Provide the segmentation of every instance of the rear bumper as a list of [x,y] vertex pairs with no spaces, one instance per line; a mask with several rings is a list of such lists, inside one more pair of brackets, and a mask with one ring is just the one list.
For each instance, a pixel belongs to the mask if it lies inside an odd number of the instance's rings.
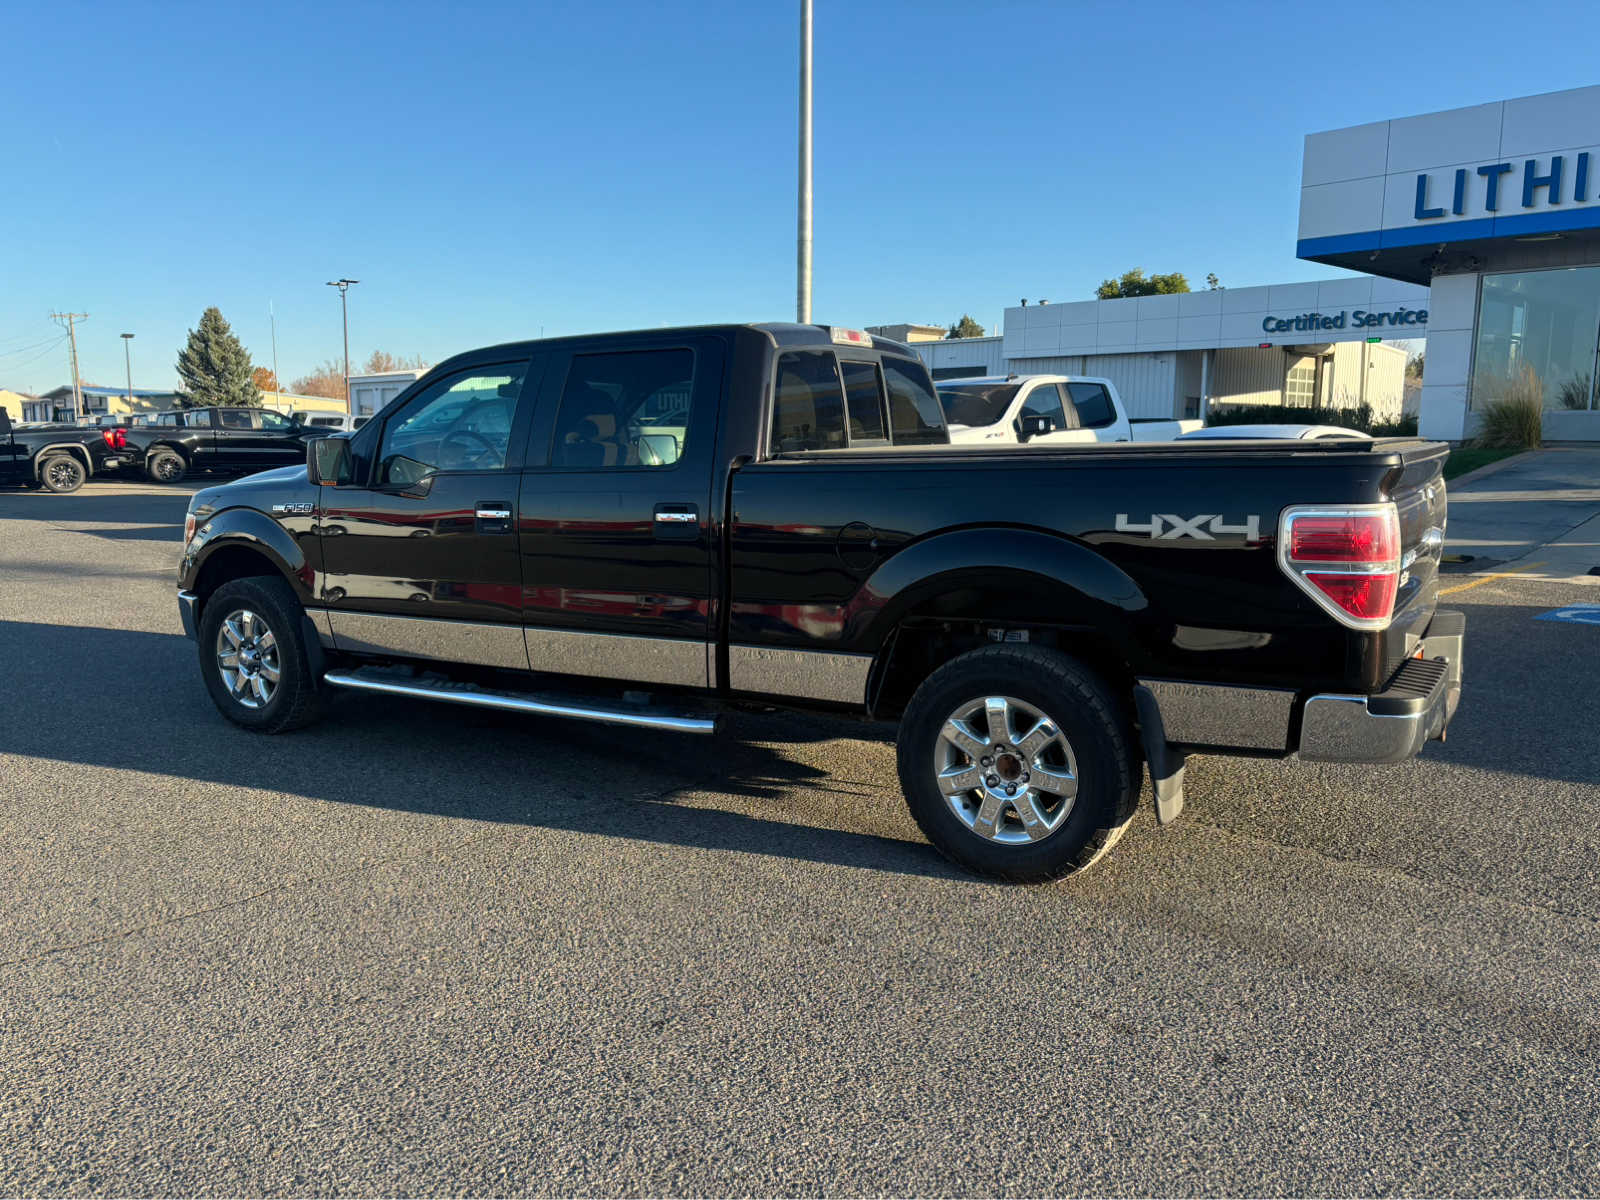
[[1318,694],[1306,700],[1302,714],[1299,758],[1310,761],[1386,763],[1399,762],[1416,755],[1428,741],[1441,738],[1460,701],[1465,618],[1459,611],[1437,611],[1420,643],[1420,657],[1407,659],[1382,693],[1371,695]]

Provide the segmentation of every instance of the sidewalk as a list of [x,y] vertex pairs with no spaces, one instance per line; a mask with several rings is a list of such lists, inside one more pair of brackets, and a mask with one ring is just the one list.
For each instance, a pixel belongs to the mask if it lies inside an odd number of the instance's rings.
[[1474,556],[1467,570],[1478,571],[1520,562],[1525,569],[1540,561],[1539,575],[1555,578],[1587,577],[1590,567],[1600,567],[1600,447],[1549,448],[1525,456],[1477,480],[1450,487],[1446,554]]

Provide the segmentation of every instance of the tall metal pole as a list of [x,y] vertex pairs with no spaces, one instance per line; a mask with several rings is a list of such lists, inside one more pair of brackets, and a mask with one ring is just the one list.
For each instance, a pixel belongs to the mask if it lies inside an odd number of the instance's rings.
[[121,337],[124,341],[125,354],[126,388],[125,398],[130,415],[133,409],[131,386],[131,359],[129,351],[131,341],[135,335],[131,333],[121,333]]
[[349,286],[356,284],[358,280],[345,278],[334,281],[329,281],[327,285],[336,287],[340,290],[344,335],[344,374],[346,409],[348,414],[352,412],[350,392],[350,371],[348,337],[348,322],[347,293]]
[[276,345],[275,314],[271,300],[269,300],[269,321],[271,329],[273,364],[274,400],[276,404],[281,404],[282,390],[282,382],[278,373],[279,369]]
[[797,280],[797,322],[808,325],[812,319],[813,238],[812,233],[812,0],[801,0],[799,107],[799,154]]

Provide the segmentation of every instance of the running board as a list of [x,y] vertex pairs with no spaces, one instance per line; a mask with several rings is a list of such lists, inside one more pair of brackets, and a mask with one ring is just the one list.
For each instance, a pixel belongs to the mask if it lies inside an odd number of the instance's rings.
[[717,732],[716,717],[685,712],[618,705],[612,707],[555,697],[496,690],[462,682],[439,679],[426,682],[361,670],[325,673],[324,681],[330,685],[377,693],[516,712],[529,715],[550,716],[674,732],[707,735]]

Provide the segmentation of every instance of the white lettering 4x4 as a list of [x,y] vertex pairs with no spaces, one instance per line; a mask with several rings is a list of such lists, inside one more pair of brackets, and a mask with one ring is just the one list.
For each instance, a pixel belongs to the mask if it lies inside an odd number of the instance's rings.
[[1232,524],[1225,521],[1222,515],[1208,514],[1186,517],[1175,514],[1153,514],[1147,522],[1133,522],[1128,514],[1118,513],[1115,528],[1117,532],[1144,534],[1158,540],[1174,540],[1184,538],[1215,541],[1218,536],[1242,535],[1247,542],[1260,542],[1260,519],[1258,515],[1247,515],[1240,524]]

